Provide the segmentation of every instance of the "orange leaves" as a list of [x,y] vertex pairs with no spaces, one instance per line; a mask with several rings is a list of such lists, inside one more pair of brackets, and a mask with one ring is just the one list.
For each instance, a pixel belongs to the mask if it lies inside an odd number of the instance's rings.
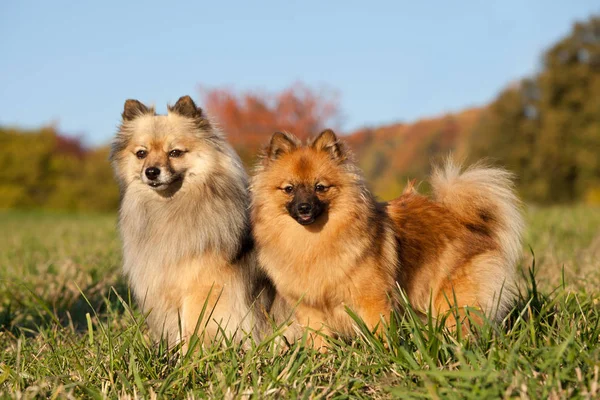
[[337,93],[329,90],[316,90],[301,83],[297,83],[278,93],[273,93],[256,91],[236,92],[230,89],[216,88],[200,88],[203,99],[202,103],[210,115],[215,117],[233,144],[237,147],[243,147],[247,150],[256,149],[265,144],[272,133],[283,130],[291,132],[302,138],[314,135],[324,128],[336,128],[340,115]]

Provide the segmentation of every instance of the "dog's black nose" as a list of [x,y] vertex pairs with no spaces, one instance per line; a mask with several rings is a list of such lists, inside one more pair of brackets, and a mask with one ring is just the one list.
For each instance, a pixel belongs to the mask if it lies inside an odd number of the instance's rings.
[[160,174],[160,169],[156,167],[150,167],[145,170],[145,174],[149,180],[155,180]]
[[297,206],[297,209],[300,214],[307,214],[311,212],[312,210],[312,205],[309,203],[302,203]]

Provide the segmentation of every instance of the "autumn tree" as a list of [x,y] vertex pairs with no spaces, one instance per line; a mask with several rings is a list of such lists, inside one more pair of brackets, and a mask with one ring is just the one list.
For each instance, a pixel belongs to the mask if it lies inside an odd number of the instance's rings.
[[324,128],[330,128],[337,129],[340,118],[337,93],[327,89],[316,89],[297,83],[278,93],[252,91],[244,92],[236,92],[230,89],[218,88],[201,88],[204,107],[223,129],[243,160],[248,164],[252,162],[258,149],[267,143],[270,136],[276,131],[288,131],[302,138],[315,135]]

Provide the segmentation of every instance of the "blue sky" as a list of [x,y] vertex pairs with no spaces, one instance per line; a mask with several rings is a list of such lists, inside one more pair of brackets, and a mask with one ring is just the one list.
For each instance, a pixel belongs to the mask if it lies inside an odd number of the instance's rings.
[[0,5],[0,124],[33,127],[55,122],[64,133],[82,136],[88,144],[106,144],[115,132],[124,100],[129,97],[156,104],[161,112],[183,94],[191,94],[197,98],[199,85],[234,88],[240,90],[280,90],[299,80],[316,87],[326,86],[339,91],[343,115],[342,126],[346,132],[362,126],[412,120],[489,102],[508,83],[537,70],[543,50],[569,31],[572,23],[600,12],[597,0],[549,1],[446,1],[428,2],[406,1],[201,1],[175,2],[79,1],[27,1],[7,0]]

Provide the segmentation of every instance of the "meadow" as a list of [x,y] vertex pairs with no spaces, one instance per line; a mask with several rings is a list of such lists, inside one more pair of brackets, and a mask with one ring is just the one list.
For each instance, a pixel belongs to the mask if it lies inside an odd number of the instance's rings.
[[487,324],[471,338],[442,329],[435,321],[423,322],[412,313],[394,317],[383,338],[376,338],[363,328],[357,339],[350,342],[334,341],[327,355],[305,348],[301,342],[286,347],[278,345],[276,328],[273,336],[248,348],[227,341],[185,353],[153,342],[120,274],[121,255],[115,214],[56,214],[45,212],[0,212],[0,395],[10,398],[254,398],[536,398],[600,398],[600,208],[578,207],[527,208],[528,229],[524,243],[519,302],[501,327]]

